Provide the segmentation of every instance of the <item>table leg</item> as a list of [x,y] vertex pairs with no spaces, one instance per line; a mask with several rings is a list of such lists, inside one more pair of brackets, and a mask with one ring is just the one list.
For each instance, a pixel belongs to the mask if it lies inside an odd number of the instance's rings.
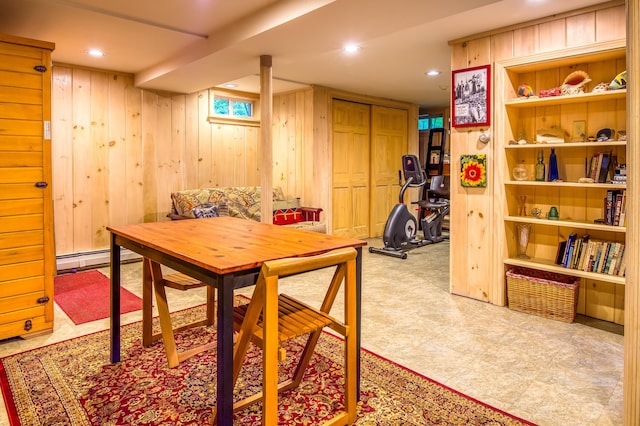
[[359,398],[358,392],[359,384],[359,366],[360,354],[357,341],[359,336],[357,322],[357,313],[359,309],[357,286],[357,263],[350,262],[347,265],[344,293],[345,315],[345,324],[348,330],[356,330],[355,335],[350,332],[345,336],[345,408],[347,415],[348,424],[352,424],[356,420],[357,414],[357,402]]
[[361,347],[361,319],[362,279],[362,247],[356,247],[357,254],[356,261],[356,312],[355,324],[356,336],[356,400],[360,402],[360,381],[361,363],[360,359]]
[[263,425],[274,425],[278,423],[278,276],[274,277],[267,277],[263,290],[263,364]]
[[143,258],[142,267],[142,282],[143,304],[143,346],[146,347],[150,346],[153,342],[153,329],[152,325],[153,317],[152,298],[153,300],[153,283],[151,277],[150,264],[150,260],[146,258]]
[[217,319],[217,421],[217,426],[232,426],[233,422],[233,309],[234,287],[234,279],[233,275],[226,275],[221,278],[218,286]]
[[120,361],[120,288],[121,282],[120,257],[120,246],[115,241],[115,235],[111,234],[111,258],[110,273],[111,277],[110,282],[110,334],[111,338],[110,347],[110,355],[111,363],[116,363]]

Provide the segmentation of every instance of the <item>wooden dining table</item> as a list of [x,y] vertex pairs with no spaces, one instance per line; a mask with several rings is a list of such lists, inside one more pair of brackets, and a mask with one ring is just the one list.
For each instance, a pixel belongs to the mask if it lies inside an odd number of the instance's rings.
[[147,258],[197,279],[217,289],[217,375],[216,380],[218,425],[227,426],[233,424],[233,302],[235,289],[254,284],[264,261],[295,257],[310,256],[345,247],[353,247],[357,250],[356,267],[356,330],[357,358],[356,363],[357,385],[357,397],[359,401],[360,365],[360,339],[362,255],[362,247],[366,245],[366,241],[229,217],[171,221],[111,226],[107,228],[111,233],[111,272],[110,359],[112,363],[120,362],[121,355],[120,338],[120,320],[121,248],[126,248]]

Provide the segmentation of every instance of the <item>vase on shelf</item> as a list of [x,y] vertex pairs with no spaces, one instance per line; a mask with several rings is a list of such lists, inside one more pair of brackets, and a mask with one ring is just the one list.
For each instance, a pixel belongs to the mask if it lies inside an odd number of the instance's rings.
[[513,174],[513,178],[517,181],[526,181],[528,178],[528,174],[527,169],[524,164],[525,163],[518,163],[514,168],[512,172]]
[[526,254],[530,234],[531,226],[530,223],[516,223],[517,255],[518,258],[527,259],[531,258]]
[[539,149],[537,160],[537,162],[535,166],[535,180],[538,181],[545,181],[545,169],[546,167],[543,160],[543,151]]
[[519,216],[527,216],[526,209],[526,199],[527,197],[523,195],[519,196],[518,208],[518,212]]
[[555,152],[555,148],[551,148],[551,151],[549,159],[548,181],[551,182],[558,180],[559,178],[557,159]]

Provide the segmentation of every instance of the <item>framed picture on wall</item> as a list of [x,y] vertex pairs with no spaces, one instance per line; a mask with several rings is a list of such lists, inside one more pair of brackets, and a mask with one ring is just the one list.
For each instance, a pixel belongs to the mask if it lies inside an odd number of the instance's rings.
[[490,125],[490,65],[476,67],[452,71],[452,127],[486,126]]

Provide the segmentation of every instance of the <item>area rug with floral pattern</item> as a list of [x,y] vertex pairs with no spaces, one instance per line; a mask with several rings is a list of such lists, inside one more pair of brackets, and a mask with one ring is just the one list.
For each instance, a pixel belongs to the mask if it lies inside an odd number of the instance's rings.
[[[120,363],[109,364],[109,331],[106,330],[2,358],[0,362],[0,383],[11,425],[208,425],[211,418],[211,409],[215,405],[216,377],[215,350],[192,357],[172,369],[168,368],[162,343],[158,342],[145,349],[141,343],[141,322],[122,326],[122,354]],[[532,424],[460,393],[368,351],[361,350],[361,395],[356,425],[528,425]],[[316,425],[331,417],[333,411],[342,407],[342,341],[329,333],[323,333],[303,382],[298,388],[279,396],[279,424],[300,425]],[[238,398],[254,392],[260,387],[261,354],[259,349],[252,347],[235,390]],[[215,329],[202,327],[175,334],[178,347],[183,348],[215,339]],[[234,425],[261,425],[261,404],[257,403],[235,414]],[[280,374],[284,376],[291,372],[302,346],[302,341],[291,341],[286,348],[287,356],[281,365]],[[204,316],[204,307],[196,307],[173,314],[174,326]]]

